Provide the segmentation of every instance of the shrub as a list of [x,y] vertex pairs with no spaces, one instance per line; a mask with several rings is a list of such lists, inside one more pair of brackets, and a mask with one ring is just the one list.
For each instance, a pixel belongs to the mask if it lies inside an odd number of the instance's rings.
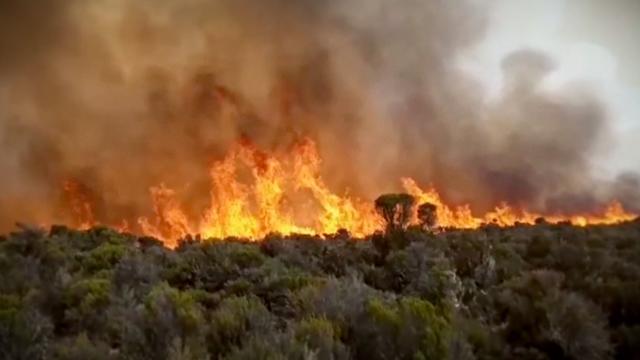
[[88,253],[86,258],[83,259],[82,264],[85,270],[90,273],[94,273],[98,271],[113,268],[121,259],[125,254],[127,249],[124,245],[108,243],[108,242],[102,244]]
[[358,357],[376,359],[387,359],[391,358],[404,359],[446,359],[449,342],[450,325],[446,315],[435,307],[429,302],[415,298],[404,298],[397,301],[383,301],[379,299],[371,299],[366,308],[365,316],[361,323],[353,325],[356,339],[355,348]]
[[159,316],[168,310],[175,315],[176,324],[179,329],[186,333],[196,330],[201,323],[202,317],[202,312],[200,307],[192,293],[178,290],[169,286],[165,283],[155,287],[149,295],[145,303],[147,312],[154,316]]
[[294,327],[294,335],[297,342],[303,344],[315,354],[318,359],[349,359],[349,352],[346,346],[340,340],[341,337],[340,328],[327,319],[319,317],[310,317],[303,320]]
[[61,360],[83,360],[87,359],[104,360],[113,359],[116,357],[110,355],[111,352],[109,348],[105,343],[92,341],[87,335],[86,333],[82,333],[75,338],[65,339],[56,343],[52,350],[53,358]]
[[14,296],[0,295],[0,359],[25,360],[34,360],[47,359],[49,356],[49,345],[50,341],[53,336],[53,325],[49,319],[30,304]]
[[26,225],[0,240],[0,359],[182,359],[439,359],[585,359],[634,358],[640,347],[640,244],[640,222],[624,224],[581,227],[547,224],[503,228],[493,225],[477,230],[447,230],[431,233],[416,226],[372,235],[358,242],[345,232],[325,237],[271,235],[261,244],[233,239],[203,243],[188,237],[174,250],[161,247],[155,240],[123,235],[102,227],[80,232],[56,226],[48,233]]
[[208,337],[209,347],[211,354],[218,356],[226,354],[234,347],[238,347],[247,339],[254,335],[263,335],[273,331],[274,318],[262,303],[257,298],[251,297],[231,297],[224,300],[217,309],[211,316],[210,329]]

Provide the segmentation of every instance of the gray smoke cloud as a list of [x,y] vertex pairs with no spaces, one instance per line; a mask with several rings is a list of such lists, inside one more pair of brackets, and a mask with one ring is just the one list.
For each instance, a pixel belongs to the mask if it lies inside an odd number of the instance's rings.
[[433,183],[452,203],[468,202],[479,212],[504,201],[544,212],[590,210],[618,196],[631,209],[638,209],[639,184],[633,173],[610,183],[593,178],[589,161],[602,150],[608,135],[606,108],[588,92],[549,93],[540,85],[555,65],[545,54],[530,50],[518,51],[504,60],[505,90],[500,99],[487,104],[480,86],[456,67],[457,57],[480,40],[487,25],[486,6],[477,1],[369,0],[100,0],[88,2],[73,0],[6,0],[0,3],[0,94],[0,228],[11,227],[14,221],[68,221],[61,184],[70,178],[78,182],[97,207],[98,217],[107,222],[143,214],[151,208],[147,188],[163,182],[184,192],[195,209],[207,205],[208,162],[223,155],[238,138],[247,137],[268,150],[283,151],[300,136],[309,136],[317,142],[324,161],[322,169],[332,188],[340,192],[346,188],[367,198],[397,188],[399,177],[410,176],[425,184]]

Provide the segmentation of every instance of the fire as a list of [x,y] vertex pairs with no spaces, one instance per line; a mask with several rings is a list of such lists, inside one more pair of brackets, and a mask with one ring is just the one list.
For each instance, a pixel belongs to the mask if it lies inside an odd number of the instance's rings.
[[[294,145],[291,151],[281,154],[270,155],[261,151],[248,141],[238,142],[224,158],[214,163],[210,169],[211,188],[208,207],[201,216],[194,218],[188,215],[177,191],[161,184],[150,189],[150,195],[154,205],[153,216],[138,218],[137,224],[142,234],[163,239],[168,246],[174,246],[176,240],[189,235],[198,234],[205,238],[241,237],[251,239],[260,239],[270,233],[322,235],[335,233],[343,229],[357,237],[363,237],[385,228],[383,221],[376,211],[372,200],[365,200],[331,191],[320,175],[321,161],[317,148],[311,140],[306,139]],[[492,211],[479,216],[473,214],[469,205],[449,207],[434,188],[423,189],[412,179],[406,178],[401,180],[404,190],[415,198],[418,204],[429,202],[437,207],[438,226],[446,228],[459,228],[472,229],[490,223],[502,226],[511,226],[518,223],[531,224],[543,217],[549,222],[569,221],[575,225],[610,224],[633,220],[637,215],[627,212],[620,203],[614,202],[600,215],[584,214],[568,216],[531,213],[525,210],[514,209],[507,204],[501,204]],[[68,181],[64,186],[72,210],[81,228],[87,228],[97,224],[93,212],[87,190],[77,183]],[[130,222],[125,218],[116,228],[131,230]]]
[[438,222],[441,227],[464,228],[472,229],[477,228],[484,224],[492,223],[501,226],[512,226],[518,223],[525,224],[534,224],[537,219],[543,218],[547,221],[553,223],[568,222],[578,226],[614,224],[634,220],[638,215],[627,212],[619,202],[614,202],[608,205],[603,214],[594,214],[566,215],[532,213],[525,210],[517,210],[505,203],[499,205],[493,210],[482,216],[477,217],[472,214],[468,205],[451,208],[444,203],[436,190],[432,188],[424,191],[412,179],[404,178],[402,183],[406,191],[417,199],[419,203],[429,202],[436,206],[438,215]]
[[[319,173],[321,161],[314,143],[309,140],[304,140],[294,146],[289,155],[270,156],[260,151],[248,142],[239,142],[224,159],[213,164],[210,170],[211,185],[210,205],[201,218],[191,222],[182,207],[175,191],[162,185],[151,189],[155,215],[153,219],[141,218],[138,222],[144,234],[171,241],[192,234],[200,234],[205,238],[223,238],[233,236],[254,239],[259,239],[270,233],[293,234],[329,234],[344,229],[356,236],[364,236],[382,228],[382,222],[369,202],[333,193],[324,182]],[[312,221],[303,221],[303,226],[294,215],[295,207],[289,202],[292,197],[305,202],[311,202],[316,208],[309,210],[314,213]],[[249,181],[241,181],[242,171],[249,170]]]
[[88,189],[79,182],[69,179],[63,182],[64,200],[70,209],[75,219],[76,225],[81,229],[88,229],[95,225],[96,222]]

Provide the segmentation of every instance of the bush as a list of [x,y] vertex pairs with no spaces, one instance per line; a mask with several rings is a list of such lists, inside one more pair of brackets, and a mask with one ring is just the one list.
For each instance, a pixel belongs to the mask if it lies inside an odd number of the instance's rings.
[[345,231],[325,237],[269,235],[262,244],[233,239],[205,242],[188,237],[174,250],[161,247],[156,240],[120,234],[105,228],[78,231],[56,226],[49,233],[27,226],[0,239],[0,359],[177,359],[445,359],[633,359],[640,348],[640,244],[640,222],[626,224],[578,227],[545,223],[504,228],[494,225],[475,230],[444,229],[437,232],[403,226],[356,241]]
[[55,344],[53,351],[54,357],[55,359],[64,360],[83,360],[87,359],[104,360],[115,359],[115,356],[110,356],[111,352],[108,346],[101,342],[94,342],[88,338],[85,332],[76,337],[71,339],[65,339]]
[[106,320],[103,315],[104,310],[106,309],[110,302],[111,283],[109,279],[99,278],[82,279],[74,283],[63,293],[62,300],[65,308],[64,317],[66,324],[73,333],[85,330],[91,332],[97,331],[104,326]]
[[103,270],[112,269],[120,260],[124,256],[127,248],[123,245],[108,243],[104,243],[99,246],[87,254],[87,257],[81,262],[84,269],[90,273],[94,273]]
[[0,359],[31,360],[47,359],[50,353],[49,346],[50,341],[53,336],[53,325],[49,319],[30,304],[14,296],[0,295]]
[[[449,342],[450,324],[443,310],[438,310],[429,302],[414,298],[403,298],[396,302],[386,302],[376,299],[369,301],[363,322],[355,327],[356,336],[359,340],[356,346],[356,350],[359,357],[375,359],[386,359],[390,358],[405,359],[446,359]],[[368,343],[363,339],[369,339]]]
[[144,301],[144,306],[129,308],[124,303],[120,313],[126,316],[117,323],[120,337],[118,340],[124,357],[130,359],[169,359],[173,357],[184,356],[185,359],[195,359],[206,358],[208,354],[205,338],[206,332],[202,309],[191,292],[184,292],[171,287],[167,283],[162,283],[153,288]]
[[304,344],[306,348],[311,350],[317,359],[350,359],[348,348],[340,341],[341,335],[340,328],[327,319],[319,317],[310,317],[303,320],[294,327],[294,335],[297,342]]
[[241,346],[243,342],[253,335],[257,336],[266,334],[274,330],[274,319],[272,315],[258,299],[253,297],[230,297],[222,302],[217,310],[212,314],[210,324],[210,329],[208,337],[210,352],[216,356],[226,355],[232,348]]

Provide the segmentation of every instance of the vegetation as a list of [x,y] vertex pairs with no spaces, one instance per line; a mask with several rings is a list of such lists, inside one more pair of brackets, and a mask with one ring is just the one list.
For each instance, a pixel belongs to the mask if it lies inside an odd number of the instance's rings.
[[175,250],[164,248],[157,240],[118,233],[102,227],[81,232],[57,226],[48,231],[28,227],[0,238],[0,359],[172,359],[460,359],[633,359],[640,353],[640,221],[612,226],[578,227],[545,223],[499,228],[492,224],[477,230],[432,232],[434,214],[427,205],[421,209],[423,226],[406,227],[404,211],[414,203],[392,195],[377,204],[390,222],[389,231],[354,240],[343,232],[333,237],[281,236],[274,234],[255,242],[238,239],[196,241],[184,238]]
[[425,230],[430,230],[434,229],[437,224],[437,208],[434,204],[428,203],[422,203],[418,208],[417,212],[417,216],[420,221],[420,223]]
[[387,225],[387,231],[392,231],[405,229],[410,222],[413,208],[415,204],[415,198],[408,194],[401,193],[399,194],[388,194],[382,195],[376,199],[375,204],[376,209],[385,221]]

